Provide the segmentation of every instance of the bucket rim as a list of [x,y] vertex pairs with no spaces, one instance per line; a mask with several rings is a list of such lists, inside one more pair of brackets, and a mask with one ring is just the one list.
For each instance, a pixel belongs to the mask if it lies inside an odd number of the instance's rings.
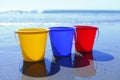
[[44,33],[49,32],[49,29],[45,28],[23,28],[16,30],[15,33],[22,34],[32,34],[35,33],[33,34],[38,33]]
[[93,29],[97,30],[98,28],[98,27],[90,25],[75,25],[73,26],[77,29]]
[[72,27],[66,27],[62,26],[64,27],[60,26],[61,27],[57,26],[59,27],[49,27],[49,30],[52,31],[63,31],[74,30],[74,28]]

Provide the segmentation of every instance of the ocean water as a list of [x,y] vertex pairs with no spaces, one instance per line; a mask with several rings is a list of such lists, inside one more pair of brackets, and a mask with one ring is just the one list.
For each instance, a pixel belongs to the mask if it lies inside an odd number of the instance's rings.
[[[113,80],[119,80],[120,78],[119,66],[120,62],[119,61],[120,57],[119,51],[120,53],[120,40],[119,36],[120,32],[120,13],[116,13],[112,12],[114,13],[1,13],[0,16],[0,72],[0,80],[33,80],[31,79],[40,80],[38,79],[47,80],[52,80],[56,79],[61,80],[67,80],[69,77],[69,80],[108,80],[106,79]],[[18,36],[16,40],[15,36],[17,36],[14,32],[19,29],[21,28],[34,27],[38,27],[47,28],[53,26],[65,26],[72,27],[75,25],[90,25],[97,26],[99,29],[99,37],[98,34],[95,36],[98,37],[95,41],[93,52],[96,55],[92,56],[97,60],[91,62],[90,60],[90,65],[86,67],[74,68],[74,69],[61,66],[59,67],[61,68],[59,72],[51,76],[41,77],[33,77],[24,75],[20,70],[21,69],[19,68],[23,66],[23,62],[22,53],[19,45]],[[46,47],[45,58],[49,60],[50,61],[53,59],[52,54],[50,40],[48,35],[47,43]],[[73,46],[72,53],[74,53],[75,52],[74,45]],[[63,75],[64,72],[66,76]],[[48,64],[45,65],[49,66]]]
[[71,26],[75,24],[92,24],[97,23],[95,24],[105,23],[109,23],[120,22],[120,16],[119,18],[120,13],[7,13],[3,14],[0,14],[0,25],[6,26],[9,25],[7,26],[12,25],[28,25],[28,26],[36,24],[35,25],[43,26],[42,25],[46,26],[47,24],[47,26],[56,24],[59,25],[71,25]]

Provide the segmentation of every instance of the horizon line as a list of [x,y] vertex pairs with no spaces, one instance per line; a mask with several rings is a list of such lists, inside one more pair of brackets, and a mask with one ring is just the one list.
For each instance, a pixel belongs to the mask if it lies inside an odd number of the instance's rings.
[[0,13],[13,12],[19,11],[20,13],[20,11],[25,12],[33,12],[46,13],[60,13],[64,12],[62,13],[71,12],[75,13],[80,12],[120,12],[120,10],[113,10],[105,9],[107,10],[101,9],[100,10],[94,9],[89,10],[91,9],[81,9],[83,10],[77,9],[52,9],[40,10],[34,9],[32,10],[10,10],[0,11]]

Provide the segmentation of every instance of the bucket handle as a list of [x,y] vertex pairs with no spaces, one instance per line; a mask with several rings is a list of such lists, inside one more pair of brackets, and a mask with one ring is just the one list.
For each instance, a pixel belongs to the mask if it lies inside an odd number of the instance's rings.
[[100,32],[98,27],[97,36],[95,39],[95,41],[98,40]]
[[19,42],[15,31],[14,33],[15,39],[18,44],[20,44],[20,42]]

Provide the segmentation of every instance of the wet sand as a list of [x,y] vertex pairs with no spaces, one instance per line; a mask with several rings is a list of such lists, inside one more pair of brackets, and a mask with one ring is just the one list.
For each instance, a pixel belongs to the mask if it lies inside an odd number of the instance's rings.
[[[21,50],[18,43],[16,42],[15,37],[14,31],[18,29],[19,29],[19,27],[13,26],[0,26],[0,80],[45,80],[109,80],[119,80],[120,78],[120,73],[119,69],[120,61],[119,63],[120,55],[120,40],[119,36],[120,32],[120,23],[106,23],[102,24],[94,24],[99,27],[99,35],[98,39],[96,39],[92,53],[88,55],[84,55],[83,57],[76,55],[75,54],[74,45],[72,51],[72,55],[66,58],[64,57],[58,59],[58,58],[53,57],[52,52],[50,48],[51,45],[50,44],[49,35],[48,38],[46,48],[45,56],[45,60],[41,62],[30,64],[28,64],[24,62],[22,57]],[[61,63],[64,62],[66,63]]]

